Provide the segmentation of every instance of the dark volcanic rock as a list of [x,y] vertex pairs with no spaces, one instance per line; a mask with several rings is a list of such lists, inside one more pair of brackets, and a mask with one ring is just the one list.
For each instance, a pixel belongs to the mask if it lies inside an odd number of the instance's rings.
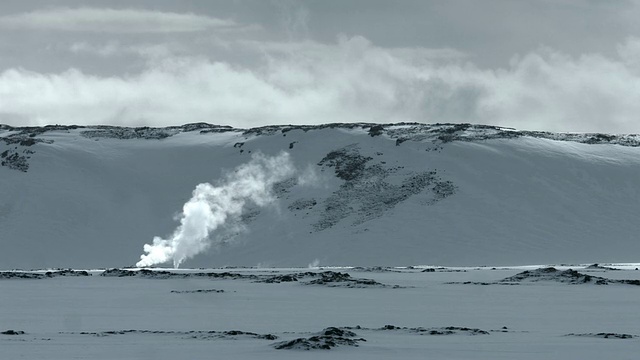
[[100,337],[116,335],[141,334],[164,335],[172,335],[195,339],[209,340],[212,339],[229,339],[233,340],[241,338],[250,338],[268,340],[275,340],[279,337],[271,334],[260,334],[236,330],[222,331],[172,331],[150,330],[109,330],[111,331],[91,332],[81,332],[77,333],[73,332],[60,332],[66,334],[71,334],[90,335]]
[[[336,177],[344,181],[340,188],[324,200],[324,206],[320,214],[320,220],[312,225],[316,231],[321,231],[332,227],[346,218],[353,216],[353,225],[358,225],[382,216],[388,211],[409,198],[424,192],[430,199],[424,204],[431,205],[455,193],[456,188],[454,184],[449,181],[443,181],[435,171],[412,172],[403,170],[402,166],[393,167],[387,166],[384,162],[372,163],[372,157],[362,155],[359,148],[355,145],[351,145],[330,152],[319,162],[318,166],[333,169]],[[391,174],[402,179],[400,184],[387,180]]]
[[3,271],[5,272],[0,272],[0,279],[41,279],[46,277],[42,274],[38,273],[34,273],[13,271]]
[[4,166],[10,169],[25,172],[29,170],[28,156],[21,155],[14,150],[6,150],[0,154],[0,166]]
[[367,287],[400,288],[400,286],[383,284],[370,279],[353,278],[349,274],[345,273],[330,271],[325,271],[323,272],[308,272],[284,274],[264,276],[259,276],[255,282],[264,283],[300,282],[301,284],[308,285],[321,285],[331,287],[364,288]]
[[73,276],[77,277],[92,276],[87,271],[81,270],[64,269],[64,270],[51,271],[47,271],[44,275],[47,277],[68,276],[74,277]]
[[421,335],[488,335],[491,334],[487,331],[475,328],[461,327],[454,326],[442,327],[427,328],[419,327],[414,328],[394,326],[395,325],[386,325],[383,327],[376,330],[389,331],[389,330],[398,331],[404,331],[414,333]]
[[586,284],[601,285],[605,285],[616,284],[640,286],[640,280],[617,280],[583,274],[572,269],[561,271],[553,267],[549,267],[532,270],[528,270],[495,282],[478,282],[448,283],[449,284],[491,285],[515,285],[540,282],[557,282],[572,285]]
[[598,338],[609,339],[630,339],[638,337],[637,335],[626,334],[614,333],[581,333],[577,334],[571,333],[564,336],[586,337]]
[[513,282],[517,283],[526,282],[551,281],[572,284],[576,284],[593,283],[597,285],[606,285],[611,281],[600,277],[596,277],[580,273],[574,270],[570,269],[564,271],[560,271],[553,267],[549,267],[529,271],[525,271],[502,280],[499,282],[508,283]]
[[7,331],[0,332],[0,334],[5,335],[22,335],[26,333],[23,331],[9,330],[5,330]]
[[152,270],[148,269],[132,270],[114,268],[103,271],[99,276],[112,277],[128,277],[133,276],[137,277],[157,279],[180,278],[192,278],[197,277],[201,278],[224,279],[242,279],[255,280],[259,277],[255,275],[247,275],[235,273],[224,272],[220,273],[214,272],[186,273],[178,273],[162,270]]
[[334,167],[336,176],[341,179],[347,181],[354,180],[363,176],[368,161],[372,160],[372,158],[363,156],[359,153],[356,147],[351,146],[329,152],[318,164],[320,166]]
[[[321,277],[304,283],[307,285],[322,285],[332,287],[347,287],[351,288],[374,287],[390,287],[387,285],[383,284],[371,279],[352,278],[349,274],[345,273],[330,271],[326,271],[318,274]],[[392,286],[395,288],[399,288],[399,286]]]
[[41,279],[57,277],[64,276],[92,276],[88,272],[69,269],[62,270],[48,271],[44,273],[34,272],[12,271],[8,271],[0,272],[0,279]]
[[126,270],[115,268],[111,269],[108,269],[101,273],[100,276],[109,277],[119,277],[136,276],[136,271]]
[[212,289],[199,289],[197,290],[172,290],[171,293],[178,293],[182,294],[187,293],[224,293],[224,290]]
[[278,343],[273,344],[273,348],[281,350],[283,349],[294,350],[328,350],[340,346],[350,346],[357,347],[359,346],[358,342],[367,341],[362,338],[355,338],[356,334],[351,331],[335,327],[330,327],[323,330],[318,334],[307,338],[299,338],[287,341],[283,341]]
[[167,138],[179,133],[179,130],[175,128],[163,128],[141,127],[134,128],[110,126],[97,126],[89,128],[90,130],[81,131],[81,135],[88,138],[109,138],[126,140],[129,139],[152,139],[159,140]]
[[585,268],[587,270],[606,270],[615,271],[619,271],[619,269],[614,268],[610,267],[602,266],[596,263],[591,265],[590,265]]
[[265,279],[261,280],[257,282],[270,283],[293,282],[298,282],[298,274],[283,274],[285,275],[281,275],[271,276]]

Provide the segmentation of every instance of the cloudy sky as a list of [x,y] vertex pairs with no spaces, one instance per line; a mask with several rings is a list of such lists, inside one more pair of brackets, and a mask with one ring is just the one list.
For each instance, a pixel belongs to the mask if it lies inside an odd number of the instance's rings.
[[309,124],[333,122],[471,122],[535,130],[591,132],[640,133],[640,11],[640,0],[394,0],[178,0],[93,0],[1,0],[0,5],[0,123],[15,125],[75,124],[149,125],[159,126],[201,122],[247,127],[271,124]]

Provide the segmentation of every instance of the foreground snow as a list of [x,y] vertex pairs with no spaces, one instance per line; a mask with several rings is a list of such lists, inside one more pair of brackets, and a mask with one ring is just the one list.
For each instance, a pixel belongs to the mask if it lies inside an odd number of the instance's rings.
[[[537,272],[536,267],[474,268],[415,267],[409,268],[257,269],[246,268],[201,270],[193,269],[144,271],[112,270],[100,276],[103,271],[73,272],[51,273],[41,278],[22,279],[6,274],[0,281],[0,333],[13,329],[14,333],[0,334],[0,359],[171,359],[182,358],[287,359],[312,358],[387,359],[391,358],[484,359],[596,359],[600,358],[631,359],[637,355],[640,315],[636,301],[640,287],[621,283],[602,285],[558,281],[548,274],[566,274],[569,268],[597,278],[628,280],[640,278],[636,263],[593,267],[579,266],[561,266]],[[317,345],[337,345],[330,350],[312,349]],[[525,274],[530,274],[536,281],[528,281]],[[504,286],[503,279],[510,279],[510,286]],[[43,270],[30,273],[47,274]]]

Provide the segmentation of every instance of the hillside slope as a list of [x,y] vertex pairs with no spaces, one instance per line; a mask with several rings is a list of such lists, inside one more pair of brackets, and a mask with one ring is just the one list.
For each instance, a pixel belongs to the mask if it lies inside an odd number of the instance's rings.
[[230,219],[212,238],[217,245],[184,263],[188,267],[247,266],[305,266],[313,261],[322,265],[490,265],[605,262],[637,262],[640,251],[640,184],[640,136],[522,132],[488,126],[400,124],[395,125],[337,124],[318,126],[276,126],[245,130],[204,124],[165,128],[72,127],[16,128],[0,125],[0,268],[89,267],[127,266],[139,260],[143,246],[155,237],[171,234],[179,223],[174,219],[199,183],[216,181],[258,152],[271,156],[287,151],[299,174],[273,186],[278,201],[264,207],[249,204],[240,217]]

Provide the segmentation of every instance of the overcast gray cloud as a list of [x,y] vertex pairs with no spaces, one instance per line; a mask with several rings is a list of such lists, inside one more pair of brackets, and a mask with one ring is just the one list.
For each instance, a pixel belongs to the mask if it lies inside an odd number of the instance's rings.
[[[36,8],[1,15],[0,50],[14,49],[13,56],[0,60],[0,122],[16,125],[73,124],[172,125],[199,121],[245,127],[287,123],[308,124],[332,122],[473,122],[527,129],[558,131],[640,132],[640,32],[626,14],[638,10],[636,1],[622,1],[615,4],[590,0],[529,2],[490,0],[481,2],[457,1],[401,1],[394,6],[378,1],[277,1],[269,3],[245,0],[232,3],[185,1],[182,12],[173,1],[129,1],[126,8]],[[63,25],[50,14],[64,15],[70,22]],[[545,35],[563,27],[569,30],[554,37]],[[581,22],[588,20],[593,28],[587,32]],[[597,28],[617,21],[617,28]],[[394,19],[404,14],[406,26]],[[20,35],[26,32],[38,32],[38,36]],[[54,36],[44,29],[60,31]],[[413,22],[419,16],[424,24]],[[350,19],[339,24],[335,19]],[[520,10],[532,12],[520,16]]]
[[175,13],[134,9],[85,8],[59,8],[43,10],[37,10],[30,12],[4,16],[0,17],[0,27],[11,29],[70,31],[93,32],[130,33],[161,33],[202,31],[213,28],[222,29],[239,28],[233,20],[220,19],[188,13]]

